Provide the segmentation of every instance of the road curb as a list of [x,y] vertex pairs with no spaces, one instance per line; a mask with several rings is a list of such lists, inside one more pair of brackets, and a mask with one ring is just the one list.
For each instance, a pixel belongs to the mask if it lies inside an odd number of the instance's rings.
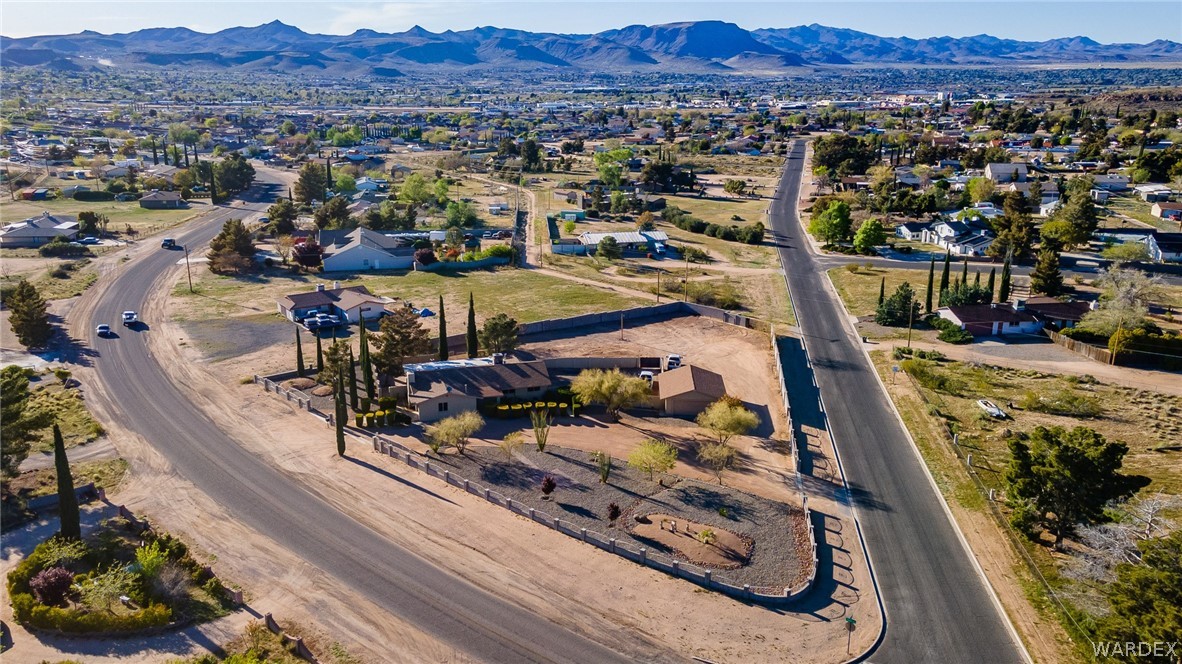
[[[1033,660],[1000,600],[992,584],[989,580],[950,509],[917,445],[888,391],[884,382],[873,362],[865,343],[861,342],[855,326],[851,331],[859,347],[870,366],[872,372],[895,417],[910,443],[909,447],[918,460],[931,487],[939,499],[939,502],[959,541],[988,592],[995,607],[1004,620],[1008,632],[1024,657],[1025,664],[1033,664]],[[825,278],[831,291],[841,301],[826,270]],[[847,325],[852,325],[851,315],[845,318]]]
[[[850,501],[848,505],[851,519],[854,523],[859,542],[865,556],[867,568],[875,594],[876,602],[879,608],[880,616],[878,636],[866,650],[850,659],[844,660],[843,664],[852,664],[864,661],[881,645],[885,638],[887,629],[887,611],[877,579],[869,548],[866,544],[857,514],[858,510],[854,502]],[[822,413],[825,414],[826,428],[844,488],[849,496],[849,488],[839,451],[837,441],[828,425],[828,411],[818,385],[818,396]],[[791,305],[795,314],[796,306],[791,286],[787,276],[787,267],[782,264],[782,255],[777,251],[777,256],[781,262],[781,270]],[[802,333],[801,342],[805,352],[805,358],[810,370],[812,370],[811,356],[808,349],[806,337]],[[779,186],[773,194],[773,200],[779,196]],[[807,152],[807,147],[801,156],[803,160]],[[792,205],[798,205],[798,201],[793,198]],[[802,179],[804,176],[804,168],[802,167]]]

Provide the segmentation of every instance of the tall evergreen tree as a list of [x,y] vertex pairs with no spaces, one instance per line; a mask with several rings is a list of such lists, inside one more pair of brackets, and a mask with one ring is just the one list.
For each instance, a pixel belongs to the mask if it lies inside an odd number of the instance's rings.
[[332,182],[331,162],[331,158],[326,155],[325,161],[326,175],[323,200],[327,203],[328,199],[328,193],[332,187],[333,181]]
[[963,261],[962,275],[960,276],[961,283],[968,283],[968,257],[966,256]]
[[53,331],[49,321],[46,302],[34,286],[22,278],[12,292],[5,299],[4,303],[10,311],[9,322],[14,333],[21,344],[27,347],[40,347],[48,341]]
[[478,336],[474,306],[474,299],[473,294],[470,290],[469,306],[467,320],[466,341],[468,357],[475,358],[479,352]]
[[359,411],[359,400],[357,388],[356,372],[357,366],[351,346],[348,353],[348,370],[347,377],[349,390],[350,406],[355,411]]
[[64,441],[59,426],[55,423],[52,428],[54,450],[55,468],[59,501],[60,527],[60,533],[63,538],[81,541],[80,513],[72,475],[65,448]]
[[345,422],[347,417],[346,400],[343,377],[339,373],[334,383],[334,402],[335,400],[334,420],[335,432],[338,456],[346,457],[346,451],[344,430]]
[[1038,254],[1035,266],[1030,279],[1031,291],[1050,296],[1057,296],[1063,291],[1063,279],[1060,269],[1060,254],[1057,245],[1045,241]]
[[324,370],[324,358],[320,333],[315,333],[316,343],[316,365],[318,373]]
[[880,282],[880,292],[879,292],[877,304],[881,306],[885,299],[885,275]]
[[1007,254],[1006,258],[1003,264],[1000,278],[1000,282],[997,299],[998,303],[1003,303],[1008,302],[1011,292],[1011,255]]
[[991,268],[987,281],[987,288],[990,294],[990,301],[993,302],[996,294],[995,288],[996,268]]
[[981,280],[981,275],[980,270],[975,271],[974,285],[976,286],[980,286]]
[[447,337],[446,319],[442,295],[439,295],[439,302],[438,345],[437,355],[439,360],[447,360],[449,356],[448,342]]
[[369,346],[368,333],[363,319],[360,324],[360,359],[364,385],[367,397],[371,402],[375,397],[375,386]]
[[948,288],[950,284],[950,251],[946,253],[944,261],[942,273],[939,286],[939,289],[941,297]]
[[929,273],[927,283],[925,301],[925,313],[931,313],[932,311],[934,282],[934,255],[930,260]]
[[295,326],[296,351],[297,375],[302,378],[306,376],[306,368],[302,348],[302,343],[300,330],[299,326]]

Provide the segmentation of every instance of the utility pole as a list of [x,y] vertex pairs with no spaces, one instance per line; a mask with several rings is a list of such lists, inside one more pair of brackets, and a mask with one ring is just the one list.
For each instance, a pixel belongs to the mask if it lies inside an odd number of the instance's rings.
[[908,335],[907,347],[910,349],[911,347],[911,342],[913,323],[914,314],[916,303],[913,302],[909,304],[909,312]]
[[189,258],[189,251],[187,245],[184,248],[185,252],[186,264],[186,270],[187,274],[190,293],[193,293],[194,291],[191,275],[190,263]]
[[688,302],[689,274],[689,261],[688,252],[685,252],[685,248],[683,246],[683,253],[685,253],[685,271],[683,295],[683,301]]

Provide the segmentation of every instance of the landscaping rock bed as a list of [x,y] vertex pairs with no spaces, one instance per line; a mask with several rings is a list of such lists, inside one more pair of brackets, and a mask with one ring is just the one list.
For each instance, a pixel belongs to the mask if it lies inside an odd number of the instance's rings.
[[[806,578],[811,568],[811,545],[803,509],[748,494],[730,488],[667,475],[650,479],[626,465],[623,459],[614,459],[608,484],[600,484],[597,468],[587,452],[550,445],[544,454],[533,448],[522,448],[510,463],[497,447],[470,447],[464,457],[455,454],[431,455],[432,465],[441,465],[454,473],[577,527],[597,531],[634,546],[676,555],[675,550],[657,540],[632,534],[636,516],[664,515],[733,534],[753,544],[747,564],[723,572],[730,582],[770,588],[790,588]],[[547,500],[540,489],[545,476],[554,477],[556,488]],[[621,507],[621,515],[614,525],[607,518],[611,502]]]

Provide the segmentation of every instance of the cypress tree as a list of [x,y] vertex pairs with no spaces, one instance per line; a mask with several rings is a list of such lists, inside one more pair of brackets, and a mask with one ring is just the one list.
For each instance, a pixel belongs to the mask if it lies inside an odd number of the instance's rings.
[[943,306],[946,291],[948,290],[950,283],[950,252],[947,252],[944,260],[941,278],[939,286],[939,296],[938,300],[940,305]]
[[996,293],[995,288],[996,268],[991,268],[987,281],[987,287],[990,293],[990,301],[993,301]]
[[881,306],[885,299],[885,275],[880,282],[880,290],[878,298],[878,305]]
[[305,363],[302,348],[302,344],[300,330],[298,326],[295,327],[296,349],[297,375],[302,378],[305,377],[306,371]]
[[478,338],[475,313],[474,308],[474,298],[472,292],[470,292],[466,337],[468,358],[475,358],[479,352]]
[[975,273],[975,278],[974,282],[975,286],[980,286],[981,282],[981,274],[979,269]]
[[967,284],[968,280],[968,257],[966,256],[963,261],[962,275],[960,279],[961,283]]
[[334,420],[338,456],[346,457],[344,429],[347,414],[345,398],[343,377],[339,375],[334,382],[334,397],[335,403]]
[[1008,301],[1011,293],[1011,256],[1008,252],[1003,264],[997,301],[1003,303]]
[[327,203],[328,199],[328,193],[332,186],[332,181],[330,157],[326,156],[325,160],[326,164],[326,176],[324,198],[324,202]]
[[449,354],[447,335],[446,320],[442,295],[439,295],[439,308],[438,349],[437,354],[439,360],[448,360]]
[[151,135],[151,143],[153,159],[153,165],[159,165],[159,160],[157,146],[155,137]]
[[360,359],[363,376],[364,385],[368,399],[372,401],[375,397],[375,387],[371,362],[368,338],[366,327],[363,320],[361,321],[360,330]]
[[318,373],[323,371],[324,366],[322,344],[320,333],[319,335],[318,331],[315,335],[316,339],[316,365]]
[[355,411],[359,411],[359,401],[357,387],[356,373],[357,367],[351,346],[349,349],[349,359],[348,380],[350,404],[351,408]]
[[931,313],[932,311],[934,280],[934,255],[930,260],[929,273],[927,283],[925,301],[925,313]]
[[59,426],[55,423],[53,427],[53,438],[55,465],[59,503],[60,525],[60,533],[63,538],[77,540],[81,540],[80,519],[79,507],[71,471]]

